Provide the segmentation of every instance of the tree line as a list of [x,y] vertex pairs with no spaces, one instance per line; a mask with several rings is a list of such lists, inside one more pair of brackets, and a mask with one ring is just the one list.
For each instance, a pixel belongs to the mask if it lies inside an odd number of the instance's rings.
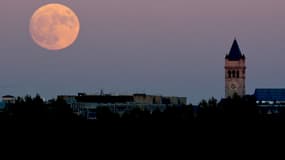
[[49,102],[48,103],[43,100],[39,94],[38,93],[35,97],[29,96],[31,95],[27,95],[24,97],[17,97],[15,101],[15,103],[7,103],[3,111],[0,116],[2,121],[38,121],[62,121],[79,120],[78,116],[74,115],[71,109],[67,103],[62,99],[55,99],[49,100]]
[[[168,107],[163,111],[158,109],[151,111],[139,108],[135,108],[120,115],[111,111],[108,107],[97,107],[96,112],[96,122],[135,122],[133,121],[142,122],[171,122],[180,121],[192,123],[213,123],[236,122],[245,122],[280,121],[285,121],[285,109],[280,108],[276,114],[267,114],[267,112],[262,112],[256,103],[256,100],[254,96],[243,96],[245,97],[233,96],[235,97],[218,100],[214,98],[210,98],[209,100],[203,100],[196,106],[191,104]],[[86,118],[74,114],[70,106],[62,99],[53,99],[48,101],[48,103],[43,100],[39,94],[34,97],[28,95],[24,97],[17,97],[14,104],[7,104],[4,110],[0,114],[0,121],[30,121],[61,122],[87,122]]]

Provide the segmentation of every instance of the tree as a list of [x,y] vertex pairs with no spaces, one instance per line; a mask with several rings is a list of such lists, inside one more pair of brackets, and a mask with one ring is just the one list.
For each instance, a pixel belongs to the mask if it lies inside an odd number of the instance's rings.
[[213,97],[208,100],[209,101],[203,100],[201,101],[198,106],[199,107],[198,112],[198,119],[203,121],[210,122],[214,122],[220,119],[220,110],[217,103],[217,99],[216,99]]
[[96,110],[96,119],[99,121],[105,121],[103,122],[112,121],[119,120],[120,116],[118,114],[111,111],[110,108],[106,107],[98,107]]
[[58,98],[56,99],[50,100],[49,107],[49,119],[55,121],[67,121],[78,120],[79,118],[73,112],[71,108],[66,102],[64,99]]
[[240,123],[243,122],[247,122],[255,120],[257,120],[258,111],[257,108],[256,101],[254,96],[247,96],[241,97],[237,95],[234,95],[231,99],[231,97],[224,99],[221,100],[219,104],[219,106],[221,109],[223,113],[225,119]]
[[47,113],[47,109],[45,104],[43,100],[40,96],[38,93],[33,99],[30,95],[26,95],[24,98],[18,97],[16,99],[15,104],[9,104],[8,108],[7,109],[8,114],[11,118],[11,119],[23,121],[32,121],[45,120],[46,118]]
[[149,111],[145,109],[137,108],[132,109],[131,111],[127,112],[124,113],[122,117],[123,120],[130,121],[149,121],[151,120],[151,116],[150,111]]

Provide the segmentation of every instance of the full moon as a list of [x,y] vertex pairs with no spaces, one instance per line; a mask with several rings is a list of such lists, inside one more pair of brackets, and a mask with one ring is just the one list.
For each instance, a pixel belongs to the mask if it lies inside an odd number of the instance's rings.
[[31,36],[34,42],[43,48],[50,50],[61,50],[66,48],[70,46],[74,43],[78,36],[80,29],[80,23],[78,18],[76,14],[68,7],[61,4],[54,3],[52,4],[48,4],[41,7],[35,11],[31,18],[29,27]]

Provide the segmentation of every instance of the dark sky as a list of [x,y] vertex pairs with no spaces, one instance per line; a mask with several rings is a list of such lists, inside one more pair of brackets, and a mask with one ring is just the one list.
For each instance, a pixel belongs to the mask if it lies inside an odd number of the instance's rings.
[[186,96],[191,103],[197,103],[203,98],[207,99],[212,96],[219,98],[224,97],[224,56],[230,49],[234,36],[238,39],[242,52],[247,56],[247,93],[252,94],[255,88],[284,87],[285,83],[284,64],[285,54],[285,23],[284,19],[285,13],[285,0],[160,0],[79,0],[81,1],[61,0],[57,1],[67,5],[77,13],[81,24],[80,36],[73,46],[61,51],[53,52],[40,48],[32,41],[29,31],[29,21],[34,11],[42,5],[56,1],[42,0],[1,0],[0,5],[0,78],[0,91],[1,95],[10,94],[21,97],[27,94],[34,95],[38,93],[47,98],[54,97],[59,94],[74,94],[78,92],[97,93],[103,88],[106,93],[129,94],[137,92],[145,92],[149,94],[160,94],[168,96]]

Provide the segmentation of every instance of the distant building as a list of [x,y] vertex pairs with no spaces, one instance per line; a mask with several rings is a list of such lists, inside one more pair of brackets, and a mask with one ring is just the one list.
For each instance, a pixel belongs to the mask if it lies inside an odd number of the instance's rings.
[[76,97],[77,96],[69,95],[61,95],[63,96],[58,96],[58,98],[62,99],[68,104],[72,104],[77,102]]
[[14,96],[8,95],[4,95],[6,96],[2,96],[2,102],[5,104],[11,104],[15,103],[16,99]]
[[285,89],[279,88],[274,88],[276,89],[270,88],[266,89],[256,89],[254,95],[256,99],[256,102],[261,111],[270,114],[274,113],[278,113],[281,108],[285,107]]
[[285,89],[277,89],[270,88],[272,89],[256,89],[254,94],[256,98],[258,104],[285,104]]
[[245,55],[241,53],[237,40],[235,39],[232,46],[230,51],[229,54],[226,55],[225,60],[225,97],[231,97],[236,94],[242,97],[243,95],[244,97],[246,89],[245,86],[246,72]]
[[166,107],[171,106],[177,106],[186,105],[187,101],[187,97],[167,97],[152,95],[143,94],[123,95],[108,95],[104,94],[96,95],[89,95],[80,93],[76,96],[71,96],[63,95],[57,97],[64,99],[70,106],[75,113],[88,119],[96,119],[96,109],[99,107],[107,107],[113,112],[117,113],[122,114],[135,108],[139,108],[148,110],[151,112],[157,109],[162,111],[166,109]]

